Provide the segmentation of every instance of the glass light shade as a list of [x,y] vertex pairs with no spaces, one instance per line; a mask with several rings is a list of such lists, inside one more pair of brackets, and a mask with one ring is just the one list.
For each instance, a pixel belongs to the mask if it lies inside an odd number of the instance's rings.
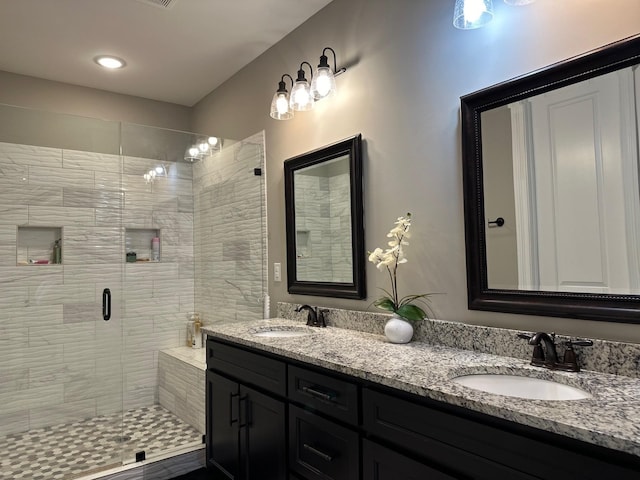
[[535,0],[504,0],[505,3],[509,5],[520,6],[530,4],[535,2]]
[[218,144],[219,140],[217,137],[213,137],[213,136],[207,139],[208,144],[215,148]]
[[290,107],[296,111],[307,111],[312,109],[314,105],[314,99],[308,81],[304,80],[305,81],[296,81],[292,90],[290,100]]
[[313,79],[311,85],[311,91],[315,100],[319,100],[325,98],[335,95],[336,91],[336,86],[335,77],[330,67],[318,67],[316,74]]
[[473,29],[482,27],[492,20],[494,14],[493,9],[492,0],[456,0],[454,8],[453,24],[456,28],[463,29]]
[[286,91],[284,92],[275,92],[271,105],[270,112],[270,117],[278,120],[285,120],[293,118],[294,114],[289,101],[289,97]]

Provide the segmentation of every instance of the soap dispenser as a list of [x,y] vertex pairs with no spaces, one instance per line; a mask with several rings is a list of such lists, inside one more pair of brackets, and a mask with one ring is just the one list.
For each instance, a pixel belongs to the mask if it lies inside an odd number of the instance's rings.
[[198,314],[194,322],[194,348],[202,348],[203,344],[202,343],[202,331],[201,333],[202,322]]

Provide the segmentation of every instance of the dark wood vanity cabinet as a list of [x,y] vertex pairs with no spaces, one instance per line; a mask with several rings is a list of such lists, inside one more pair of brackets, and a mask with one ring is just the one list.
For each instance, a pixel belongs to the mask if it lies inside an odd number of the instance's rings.
[[[504,479],[515,480],[531,480],[535,479],[556,480],[560,478],[571,479],[575,478],[597,480],[608,478],[632,480],[640,479],[640,460],[631,456],[560,436],[523,426],[459,408],[404,394],[398,396],[395,392],[379,391],[375,388],[363,388],[362,400],[363,428],[371,438],[409,455],[427,465],[451,476],[442,478],[456,478],[486,480]],[[365,448],[364,472],[372,462],[366,458],[368,452]]]
[[640,458],[450,405],[391,389],[369,382],[247,348],[209,339],[207,345],[207,463],[215,479],[252,480],[407,480],[494,479],[525,480],[562,478],[636,480],[640,478]]
[[[275,394],[269,395],[271,386],[278,390],[278,384],[284,385],[285,364],[269,359],[262,359],[255,354],[214,342],[207,342],[208,358],[217,358],[209,362],[206,374],[207,390],[206,394],[207,408],[206,413],[207,464],[214,473],[214,478],[237,480],[287,480],[286,445],[286,403]],[[249,386],[243,383],[243,372],[254,382]],[[258,388],[266,389],[259,392]]]

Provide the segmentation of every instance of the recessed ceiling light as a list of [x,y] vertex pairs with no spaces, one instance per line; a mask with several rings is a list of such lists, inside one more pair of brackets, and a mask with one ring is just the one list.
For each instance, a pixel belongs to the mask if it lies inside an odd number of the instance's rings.
[[116,69],[123,68],[126,64],[126,62],[118,57],[106,55],[101,55],[94,58],[94,61],[99,65],[105,68],[112,69]]

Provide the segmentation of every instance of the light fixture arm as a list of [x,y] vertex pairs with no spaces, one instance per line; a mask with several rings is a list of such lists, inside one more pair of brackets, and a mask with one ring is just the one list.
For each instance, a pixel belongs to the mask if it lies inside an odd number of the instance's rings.
[[333,71],[334,73],[334,77],[346,72],[346,68],[337,69],[337,59],[335,51],[330,47],[325,47],[322,52],[320,59],[320,63],[317,68],[321,68],[323,67],[328,68],[330,67],[328,63],[328,58],[326,54],[327,51],[331,51],[333,55],[334,65]]
[[287,76],[291,82],[291,88],[293,88],[294,82],[293,78],[288,74],[284,73],[286,74],[283,74],[280,81],[279,82],[279,86],[277,92],[280,93],[287,93],[286,84],[284,80]]
[[305,73],[302,67],[306,64],[309,68],[310,72],[310,80],[314,79],[313,78],[313,69],[310,63],[305,61],[304,61],[300,64],[300,68],[297,73],[297,77],[296,81],[306,81]]

